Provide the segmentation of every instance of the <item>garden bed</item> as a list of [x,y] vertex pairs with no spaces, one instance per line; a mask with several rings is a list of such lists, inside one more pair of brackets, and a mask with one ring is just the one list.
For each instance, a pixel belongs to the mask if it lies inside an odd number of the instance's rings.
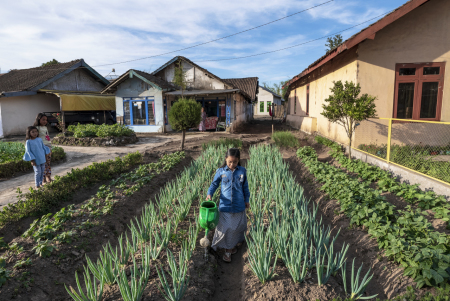
[[[84,283],[82,279],[83,265],[87,266],[85,256],[88,256],[95,263],[103,247],[109,241],[114,249],[117,245],[117,238],[122,234],[126,234],[130,238],[129,221],[140,217],[142,207],[148,203],[149,197],[153,202],[160,191],[161,187],[175,179],[189,165],[192,159],[189,155],[168,171],[161,170],[137,191],[132,192],[133,182],[125,181],[118,178],[83,192],[85,199],[69,209],[75,211],[72,216],[64,224],[64,232],[76,231],[71,237],[72,242],[56,243],[50,256],[45,258],[38,256],[32,248],[38,243],[30,237],[17,237],[10,241],[10,246],[17,242],[16,252],[7,259],[7,268],[14,271],[14,277],[8,280],[0,289],[0,300],[29,300],[29,296],[33,296],[33,300],[70,300],[64,284],[76,289],[75,272],[76,270],[84,288]],[[214,256],[207,262],[203,259],[204,251],[199,247],[194,252],[188,265],[189,287],[183,300],[207,300],[214,292],[213,277],[215,261]],[[178,253],[191,225],[195,224],[197,201],[194,201],[188,215],[178,226],[177,230],[171,238],[168,247],[174,254]],[[166,253],[163,249],[161,259],[151,265],[150,279],[146,287],[143,300],[162,300],[163,298],[158,289],[159,281],[155,266],[165,261]],[[113,192],[116,197],[111,212],[96,216],[91,210],[96,210],[98,205],[92,203],[91,197],[95,196],[97,191],[97,196]],[[109,286],[105,284],[103,300],[123,300],[117,285]],[[7,232],[22,233],[30,226],[29,220],[27,224],[16,224],[16,229],[8,228]],[[26,265],[12,269],[13,264],[24,259],[31,259],[31,265]],[[144,159],[144,163],[148,164],[157,161],[157,156],[152,154]],[[110,190],[104,188],[107,183],[114,186]],[[198,247],[201,236],[199,235],[196,243]],[[167,275],[168,265],[163,265]],[[126,267],[127,271],[130,266],[130,261]],[[141,174],[138,168],[136,175]]]
[[[18,142],[0,142],[0,179],[3,180],[10,178],[18,173],[28,171],[32,171],[33,169],[31,162],[22,160],[25,150],[24,143]],[[52,155],[51,159],[52,163],[60,162],[65,159],[66,155],[64,151],[61,147],[52,147]]]
[[104,147],[119,146],[123,146],[136,143],[139,140],[134,133],[133,135],[129,136],[125,136],[117,137],[113,136],[107,137],[87,137],[77,138],[72,136],[66,137],[56,137],[52,139],[52,143],[56,145],[84,146]]

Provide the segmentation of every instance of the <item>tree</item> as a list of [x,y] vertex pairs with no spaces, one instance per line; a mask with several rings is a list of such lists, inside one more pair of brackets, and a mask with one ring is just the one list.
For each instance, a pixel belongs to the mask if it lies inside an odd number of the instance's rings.
[[287,91],[288,86],[282,87],[289,81],[285,80],[287,81],[280,81],[280,83],[279,84],[275,83],[271,86],[270,86],[265,82],[263,82],[263,87],[279,95],[284,99],[284,97]]
[[52,60],[42,64],[41,67],[52,65],[61,63],[55,59]]
[[173,129],[182,131],[181,149],[184,150],[185,134],[188,129],[198,126],[201,120],[201,104],[197,103],[195,99],[184,99],[182,98],[172,105],[172,106],[168,113],[168,117],[170,125]]
[[177,61],[178,65],[178,67],[176,63],[175,66],[175,70],[174,74],[173,83],[178,86],[181,90],[181,97],[184,98],[184,90],[185,90],[187,86],[186,77],[186,73],[183,69],[182,63],[181,59]]
[[325,101],[327,104],[322,105],[324,111],[320,114],[324,116],[331,122],[342,125],[346,131],[349,141],[349,158],[351,158],[351,150],[353,134],[358,123],[369,118],[373,118],[376,117],[376,113],[374,101],[375,101],[376,97],[365,94],[359,96],[361,89],[359,84],[356,85],[352,82],[345,81],[345,85],[340,81],[334,82],[334,87],[330,89],[332,93]]
[[339,34],[338,34],[333,37],[329,37],[327,38],[327,42],[325,45],[327,48],[327,52],[331,51],[332,50],[337,47],[343,43],[343,39],[341,35]]

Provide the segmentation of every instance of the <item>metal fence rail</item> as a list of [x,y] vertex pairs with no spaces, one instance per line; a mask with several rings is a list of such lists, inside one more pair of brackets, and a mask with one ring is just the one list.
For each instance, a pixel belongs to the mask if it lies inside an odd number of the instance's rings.
[[449,185],[450,181],[450,122],[440,122],[398,119],[390,118],[374,118],[362,122],[356,129],[355,133],[354,148],[377,157],[387,162],[395,164],[422,174]]

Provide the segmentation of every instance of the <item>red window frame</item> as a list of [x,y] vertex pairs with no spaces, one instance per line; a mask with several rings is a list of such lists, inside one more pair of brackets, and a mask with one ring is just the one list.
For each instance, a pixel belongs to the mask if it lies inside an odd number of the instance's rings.
[[310,90],[310,86],[311,85],[307,84],[306,89],[306,115],[309,115],[309,104]]
[[[400,83],[414,83],[414,93],[412,117],[411,120],[441,121],[441,113],[443,93],[445,70],[445,62],[434,62],[432,63],[404,63],[396,64],[395,73],[395,84],[393,118],[397,118],[398,100],[398,89]],[[424,82],[438,82],[438,92],[436,108],[436,118],[420,118],[420,114],[422,97],[422,88]],[[423,71],[424,67],[440,67],[439,75],[423,75]],[[416,70],[415,75],[406,75],[400,76],[399,73],[401,68],[415,68]]]

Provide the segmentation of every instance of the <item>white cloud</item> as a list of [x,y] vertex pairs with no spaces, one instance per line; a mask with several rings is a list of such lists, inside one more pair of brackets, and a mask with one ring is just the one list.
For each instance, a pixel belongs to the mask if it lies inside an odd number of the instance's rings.
[[[68,1],[49,0],[45,1],[14,1],[0,0],[2,9],[0,21],[0,66],[2,70],[34,67],[54,58],[62,62],[83,58],[92,66],[137,59],[187,47],[223,36],[267,22],[326,1],[327,0],[307,0],[303,1],[287,0],[269,1],[265,0],[241,1],[198,0],[184,1],[167,0],[163,1],[147,1],[141,0],[123,1],[111,0],[94,1],[90,0]],[[358,8],[363,1],[351,2],[336,1],[323,6],[256,30],[185,51],[139,61],[95,68],[102,74],[108,74],[113,66],[119,74],[131,68],[146,70],[154,70],[175,55],[184,55],[194,60],[199,60],[243,56],[291,46],[311,39],[311,34],[301,22],[314,22],[318,20],[325,20],[322,30],[333,26],[336,22],[342,24],[353,24],[377,14],[379,10],[367,7],[361,12]],[[292,57],[298,58],[294,68],[311,62],[301,62],[299,56],[324,43],[320,41],[272,54],[244,60],[200,63],[206,68],[221,71],[230,76],[217,75],[225,77],[256,76],[268,80],[285,76],[287,66],[292,69]],[[297,74],[300,70],[290,72]]]

